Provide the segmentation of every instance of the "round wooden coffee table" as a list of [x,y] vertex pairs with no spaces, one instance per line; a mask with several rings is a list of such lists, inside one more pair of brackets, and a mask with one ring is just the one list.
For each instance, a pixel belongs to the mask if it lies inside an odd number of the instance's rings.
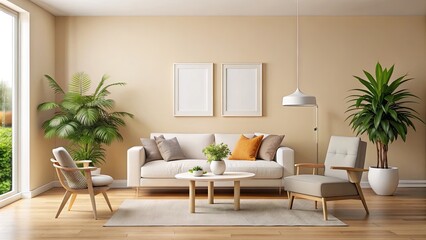
[[189,208],[191,213],[195,213],[195,184],[198,180],[198,182],[208,182],[208,198],[209,204],[214,204],[214,181],[234,181],[234,210],[240,210],[240,180],[254,177],[255,175],[254,173],[242,172],[226,172],[222,175],[215,175],[212,173],[207,173],[199,177],[194,177],[191,173],[187,172],[188,173],[182,173],[175,175],[175,178],[180,179],[189,180]]

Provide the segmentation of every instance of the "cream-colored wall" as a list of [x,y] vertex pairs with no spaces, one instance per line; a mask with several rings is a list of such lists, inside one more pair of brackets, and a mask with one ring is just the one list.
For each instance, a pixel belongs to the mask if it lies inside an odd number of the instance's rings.
[[[118,179],[126,179],[126,149],[139,143],[139,137],[146,137],[151,132],[254,132],[285,133],[285,143],[295,149],[297,162],[315,162],[314,108],[286,108],[281,105],[282,97],[293,92],[296,86],[296,64],[295,17],[56,17],[56,76],[66,81],[73,72],[80,71],[88,72],[97,82],[105,72],[111,76],[111,81],[125,81],[129,85],[112,89],[112,96],[117,102],[116,109],[134,113],[136,118],[127,121],[128,127],[122,131],[125,140],[121,143],[115,143],[108,149],[107,164],[103,165],[103,171]],[[362,75],[362,69],[372,71],[378,60],[385,66],[396,65],[395,76],[407,73],[416,80],[407,84],[408,88],[426,101],[426,17],[300,17],[300,86],[303,91],[317,97],[319,108],[319,134],[320,158],[324,158],[330,135],[353,135],[345,119],[346,98],[349,89],[360,86],[351,75]],[[248,63],[263,62],[263,117],[220,117],[220,83],[221,63]],[[172,64],[178,62],[214,62],[214,117],[173,117],[173,93]],[[390,147],[390,163],[401,168],[401,179],[426,179],[426,155],[425,126],[417,122],[417,132],[410,131],[407,142],[398,141]],[[370,142],[366,166],[375,164],[375,147]],[[425,120],[425,101],[415,107]]]
[[[27,0],[11,0],[9,1],[28,12],[30,17],[30,79],[29,83],[30,87],[30,145],[30,190],[33,190],[54,180],[55,179],[51,164],[49,160],[51,157],[51,150],[54,146],[54,141],[44,139],[41,127],[42,123],[48,116],[45,114],[38,113],[36,109],[38,104],[45,101],[51,101],[55,98],[42,76],[47,73],[54,75],[55,71],[55,17],[41,8]],[[22,84],[28,84],[28,82],[22,82]]]

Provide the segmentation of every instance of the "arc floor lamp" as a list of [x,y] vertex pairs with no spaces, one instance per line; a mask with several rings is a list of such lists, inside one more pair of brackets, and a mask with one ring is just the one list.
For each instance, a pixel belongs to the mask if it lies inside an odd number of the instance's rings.
[[315,107],[315,128],[314,126],[316,145],[316,161],[318,164],[318,107],[316,97],[304,94],[299,88],[299,0],[296,0],[296,7],[297,11],[296,20],[296,71],[297,87],[295,91],[291,94],[283,97],[282,102],[282,106],[297,107]]

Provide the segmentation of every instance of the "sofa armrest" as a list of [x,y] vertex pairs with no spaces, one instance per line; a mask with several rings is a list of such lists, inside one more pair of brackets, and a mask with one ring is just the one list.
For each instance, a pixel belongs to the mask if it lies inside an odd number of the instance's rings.
[[135,146],[128,149],[127,154],[127,186],[130,187],[137,187],[140,185],[141,173],[141,168],[145,163],[145,151],[143,146]]
[[278,163],[284,167],[284,177],[294,175],[294,150],[288,147],[279,147],[276,153],[276,159],[277,163]]

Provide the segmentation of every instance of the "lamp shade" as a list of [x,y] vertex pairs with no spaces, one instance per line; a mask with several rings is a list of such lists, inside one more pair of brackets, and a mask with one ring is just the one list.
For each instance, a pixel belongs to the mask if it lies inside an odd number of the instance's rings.
[[297,88],[295,92],[294,91],[291,95],[285,96],[283,97],[282,101],[282,105],[285,106],[316,106],[316,97],[314,96],[310,96],[303,93]]

